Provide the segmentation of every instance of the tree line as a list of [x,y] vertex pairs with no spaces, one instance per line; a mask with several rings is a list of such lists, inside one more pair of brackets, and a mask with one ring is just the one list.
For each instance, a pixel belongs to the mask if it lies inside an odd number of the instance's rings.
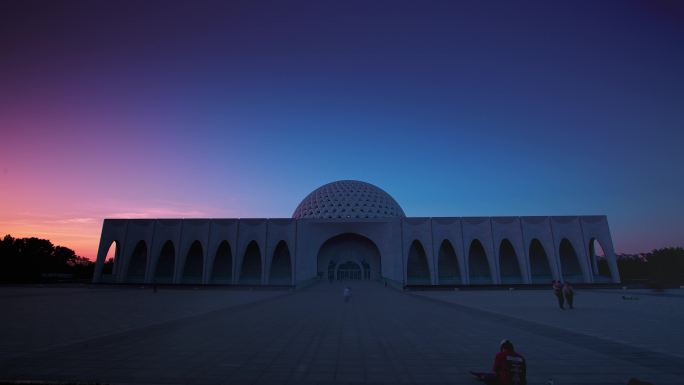
[[26,238],[14,238],[10,235],[6,235],[0,242],[0,282],[38,282],[56,280],[83,280],[92,278],[95,263],[75,254],[73,250],[66,247],[52,244],[49,240],[32,237]]
[[[620,273],[621,280],[626,283],[642,283],[649,284],[656,287],[675,286],[684,284],[684,248],[680,247],[667,247],[653,250],[649,253],[630,256],[618,257],[617,261],[618,269]],[[604,258],[600,258],[598,265],[600,274],[605,275],[610,275],[607,262]]]

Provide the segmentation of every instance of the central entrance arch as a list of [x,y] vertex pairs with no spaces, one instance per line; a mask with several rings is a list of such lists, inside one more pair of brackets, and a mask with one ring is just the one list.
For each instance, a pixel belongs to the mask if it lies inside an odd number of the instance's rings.
[[324,242],[319,250],[317,258],[317,268],[318,276],[326,278],[330,280],[379,280],[381,277],[381,258],[379,250],[373,241],[366,237],[353,233],[345,233],[333,237]]

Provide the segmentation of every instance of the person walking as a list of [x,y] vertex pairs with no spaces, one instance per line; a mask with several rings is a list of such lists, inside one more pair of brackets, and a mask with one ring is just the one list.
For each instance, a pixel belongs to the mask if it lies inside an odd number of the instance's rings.
[[565,299],[568,304],[569,308],[569,309],[573,309],[574,296],[574,292],[572,286],[567,282],[565,282],[562,288],[562,292]]
[[351,292],[351,288],[347,286],[345,286],[345,287],[343,290],[343,294],[344,302],[346,303],[350,301]]
[[552,287],[554,294],[557,298],[560,309],[564,310],[564,299],[562,291],[562,286],[561,282],[557,280],[553,280],[552,283]]

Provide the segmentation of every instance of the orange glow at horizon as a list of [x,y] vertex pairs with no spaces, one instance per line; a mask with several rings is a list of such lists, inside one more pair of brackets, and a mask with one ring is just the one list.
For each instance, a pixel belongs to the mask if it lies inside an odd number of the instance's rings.
[[0,238],[9,235],[15,238],[35,237],[50,240],[53,244],[73,249],[77,255],[93,261],[96,259],[98,250],[103,220],[107,218],[125,218],[132,219],[155,218],[182,218],[213,217],[209,214],[209,210],[192,210],[186,209],[177,204],[168,204],[177,208],[161,208],[118,210],[108,209],[92,210],[84,209],[76,216],[71,212],[58,213],[53,210],[40,213],[14,210],[10,207],[0,204],[0,211],[7,213],[0,217]]
[[55,245],[67,247],[73,250],[78,255],[94,261],[96,257],[100,234],[102,226],[102,222],[89,218],[58,220],[42,219],[38,220],[29,220],[14,218],[8,219],[0,219],[0,236],[10,235],[15,238],[23,238],[34,237],[49,240]]

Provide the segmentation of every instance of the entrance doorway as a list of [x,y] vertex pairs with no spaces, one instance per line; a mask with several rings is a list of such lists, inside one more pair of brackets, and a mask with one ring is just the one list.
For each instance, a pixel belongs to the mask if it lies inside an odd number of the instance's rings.
[[320,278],[326,278],[330,281],[339,280],[381,280],[381,260],[379,250],[371,240],[361,235],[349,233],[340,234],[325,241],[319,250],[318,257],[318,269],[317,273]]
[[337,280],[360,280],[364,277],[362,269],[360,265],[355,262],[351,261],[347,261],[347,262],[340,264],[337,269]]

